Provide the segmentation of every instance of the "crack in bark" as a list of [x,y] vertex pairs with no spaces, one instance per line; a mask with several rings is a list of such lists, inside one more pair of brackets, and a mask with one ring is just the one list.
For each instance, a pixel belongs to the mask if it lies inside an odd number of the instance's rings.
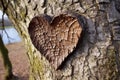
[[28,0],[28,3],[31,3],[31,0]]

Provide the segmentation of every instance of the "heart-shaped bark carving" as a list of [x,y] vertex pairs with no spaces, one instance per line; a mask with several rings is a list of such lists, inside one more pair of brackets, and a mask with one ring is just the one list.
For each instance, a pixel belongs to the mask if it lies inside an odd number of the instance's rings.
[[45,17],[41,16],[37,16],[32,19],[29,25],[28,32],[29,30],[30,37],[32,41],[32,42],[37,49],[42,53],[40,54],[43,54],[54,68],[57,69],[68,55],[71,53],[76,46],[80,37],[80,35],[82,31],[82,29],[77,19],[77,18],[70,16],[69,16],[65,14],[62,14],[56,17],[50,22],[48,22],[48,21]]

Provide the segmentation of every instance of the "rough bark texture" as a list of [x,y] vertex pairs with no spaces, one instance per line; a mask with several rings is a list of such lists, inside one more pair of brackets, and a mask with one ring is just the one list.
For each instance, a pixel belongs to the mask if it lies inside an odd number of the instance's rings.
[[[0,0],[0,7],[9,17],[22,37],[25,43],[28,53],[27,52],[30,61],[31,67],[31,71],[30,80],[82,80],[120,80],[120,42],[119,44],[120,36],[120,5],[120,1],[118,0]],[[74,13],[78,18],[81,23],[83,28],[82,39],[80,40],[76,49],[66,60],[63,65],[61,69],[56,71],[51,67],[49,63],[35,48],[32,44],[28,33],[28,26],[31,19],[36,15],[43,14],[47,14],[53,16],[59,15],[60,14],[65,12]]]
[[77,45],[78,41],[79,41],[82,30],[82,29],[77,19],[77,18],[71,16],[65,15],[62,14],[62,15],[55,17],[54,20],[51,21],[51,23],[46,20],[45,17],[41,16],[34,17],[31,21],[29,25],[28,31],[30,35],[30,37],[34,46],[38,49],[37,50],[41,52],[53,67],[57,70],[66,57],[71,54],[71,53]]

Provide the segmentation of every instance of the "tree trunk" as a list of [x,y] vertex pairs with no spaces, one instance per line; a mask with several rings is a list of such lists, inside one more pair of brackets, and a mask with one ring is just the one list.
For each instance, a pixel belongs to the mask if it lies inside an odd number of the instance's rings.
[[[15,26],[15,27],[19,33],[22,37],[24,41],[28,52],[27,53],[29,58],[30,64],[30,72],[31,70],[30,76],[30,80],[120,80],[120,41],[119,43],[120,37],[120,8],[119,10],[120,5],[120,1],[118,0],[0,0],[0,7],[8,16]],[[78,46],[74,52],[69,56],[62,68],[62,69],[58,70],[54,70],[49,63],[40,53],[33,45],[29,36],[28,31],[28,27],[31,20],[34,16],[41,14],[47,14],[52,16],[56,16],[65,12],[74,13],[77,17],[79,21],[80,21],[83,28],[82,36],[80,42],[79,40]]]
[[12,65],[9,58],[8,53],[8,51],[6,47],[4,46],[1,36],[0,37],[0,52],[2,56],[4,63],[5,71],[6,69],[5,76],[5,80],[12,80],[14,76],[13,77],[12,69]]

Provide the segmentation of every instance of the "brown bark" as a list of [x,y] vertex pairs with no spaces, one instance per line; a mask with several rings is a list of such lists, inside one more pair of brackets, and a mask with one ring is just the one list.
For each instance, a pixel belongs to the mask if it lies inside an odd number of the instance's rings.
[[[120,42],[119,44],[120,36],[120,26],[120,22],[119,17],[120,19],[119,6],[119,0],[0,0],[0,7],[8,16],[15,26],[15,27],[24,40],[26,47],[28,51],[28,55],[31,66],[31,71],[30,80],[55,80],[53,79],[60,80],[119,80],[120,78]],[[81,40],[80,40],[76,49],[66,60],[63,65],[61,69],[56,71],[52,68],[48,61],[38,52],[32,44],[28,33],[28,26],[31,19],[36,15],[43,14],[47,14],[53,16],[59,15],[60,14],[65,12],[74,13],[78,18],[83,27],[83,34]]]

